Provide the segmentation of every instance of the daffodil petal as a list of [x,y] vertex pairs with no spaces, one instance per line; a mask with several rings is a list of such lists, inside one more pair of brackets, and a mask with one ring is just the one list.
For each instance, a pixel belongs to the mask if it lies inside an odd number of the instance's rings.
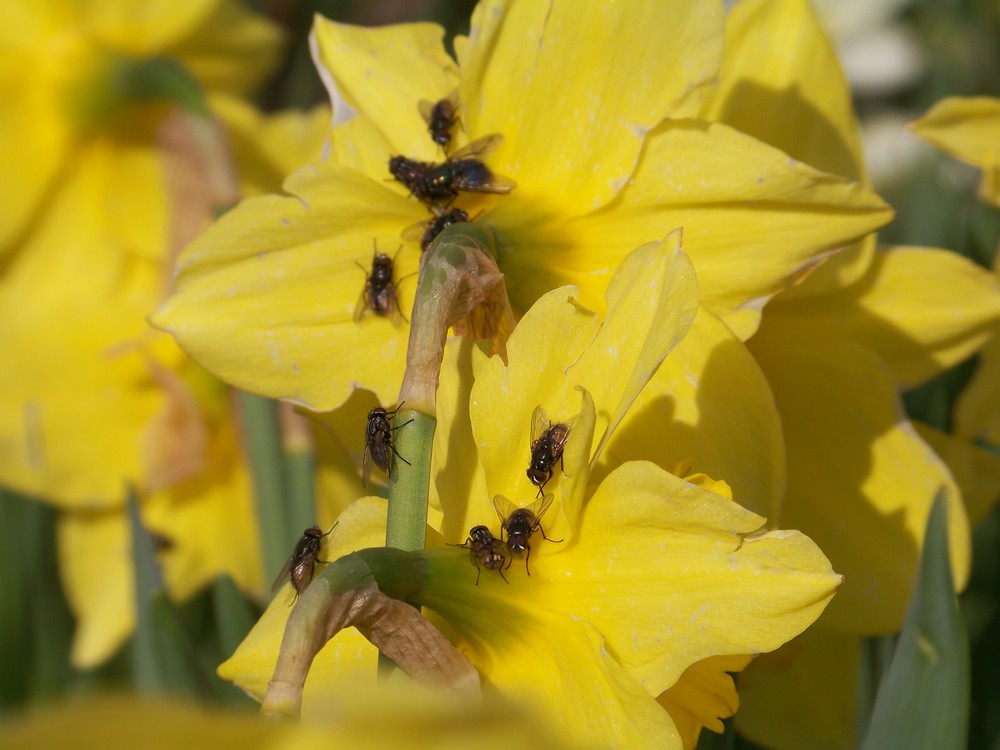
[[143,522],[149,530],[168,540],[168,546],[159,554],[165,583],[172,598],[184,601],[207,586],[219,575],[227,573],[242,590],[254,596],[263,593],[265,582],[259,554],[260,547],[253,493],[247,468],[239,459],[234,434],[218,434],[212,463],[208,469],[192,479],[155,494],[143,504]]
[[265,116],[252,106],[239,99],[228,96],[214,96],[210,98],[210,109],[226,126],[227,138],[238,164],[242,195],[252,196],[279,191],[286,176],[301,167],[320,158],[330,125],[331,113],[328,107],[320,106],[307,112],[288,110]]
[[[78,747],[142,747],[148,750],[172,750],[179,747],[211,747],[217,750],[290,750],[314,743],[314,737],[297,727],[280,726],[248,713],[208,710],[204,704],[185,703],[172,699],[119,695],[94,694],[75,696],[58,703],[47,703],[23,715],[7,719],[3,728],[4,745],[7,750],[29,750],[37,748],[50,748],[72,744]],[[279,745],[278,738],[289,738]]]
[[769,309],[765,326],[773,329],[768,335],[790,341],[806,341],[815,339],[819,330],[823,340],[851,341],[868,347],[892,367],[895,378],[902,388],[913,387],[967,358],[980,349],[993,334],[1000,319],[1000,283],[994,275],[953,252],[929,248],[893,247],[876,255],[863,283],[835,294],[789,303],[779,297]]
[[[295,594],[290,584],[286,583],[233,655],[218,667],[217,672],[221,678],[233,682],[258,700],[262,700],[274,671],[286,623],[293,608],[289,606]],[[342,690],[359,679],[374,678],[377,661],[377,650],[352,627],[330,640],[313,661],[303,695],[303,715],[309,715],[313,706],[328,705],[329,691]],[[332,560],[358,549],[383,545],[385,536],[386,502],[379,498],[364,498],[350,505],[340,517],[337,525],[322,541],[320,557],[325,560]]]
[[[313,30],[315,42],[314,57],[329,90],[338,124],[350,118],[349,107],[376,124],[394,154],[427,161],[441,159],[440,147],[432,141],[418,107],[421,100],[434,102],[449,95],[458,85],[458,69],[443,47],[443,28],[431,23],[406,24],[369,28],[332,22],[317,15]],[[387,176],[388,156],[386,152],[384,164],[377,177]]]
[[149,2],[122,2],[118,0],[94,0],[80,16],[90,32],[108,47],[136,56],[146,56],[160,53],[167,47],[193,32],[202,22],[222,4],[232,0],[195,0],[181,4],[174,3],[169,0],[153,0]]
[[[518,181],[518,191],[588,211],[607,204],[621,189],[633,171],[647,131],[668,116],[687,116],[697,108],[697,92],[717,72],[722,50],[722,15],[719,3],[675,0],[653,3],[568,2],[556,0],[549,2],[489,0],[478,5],[473,15],[467,49],[463,50],[461,90],[464,125],[471,134],[501,133],[507,142],[491,161],[491,168]],[[632,247],[652,239],[647,235]]]
[[[604,430],[591,458],[594,463],[635,399],[669,354],[687,335],[698,310],[698,287],[690,260],[681,250],[681,230],[675,230],[660,243],[651,243],[635,250],[619,266],[607,289],[607,315],[593,342],[569,370],[569,377],[581,381],[602,409],[601,424]],[[608,413],[606,425],[603,412]]]
[[[146,475],[140,436],[165,405],[165,393],[157,386],[141,343],[149,333],[143,316],[158,300],[162,283],[158,265],[138,257],[144,250],[129,243],[126,231],[121,243],[107,243],[107,236],[119,236],[113,215],[123,207],[107,197],[115,166],[122,163],[114,149],[97,146],[80,151],[78,167],[67,174],[63,186],[53,197],[45,227],[32,233],[0,280],[0,313],[7,322],[0,331],[0,352],[5,365],[0,370],[0,390],[6,407],[0,410],[0,449],[5,457],[0,468],[3,484],[57,503],[92,509],[121,504],[124,480],[143,487]],[[45,314],[24,315],[29,307]]]
[[[285,187],[297,197],[265,196],[244,201],[186,249],[179,262],[175,293],[152,318],[153,324],[172,333],[186,351],[221,379],[253,392],[294,401],[319,412],[341,405],[358,382],[373,390],[384,404],[396,399],[403,372],[408,331],[406,322],[399,326],[370,312],[357,321],[352,319],[371,264],[373,239],[380,252],[396,255],[398,230],[419,218],[419,209],[410,201],[354,171],[319,162],[292,175]],[[406,246],[395,260],[395,277],[400,310],[408,319],[416,287],[415,280],[402,280],[417,270],[420,253]],[[355,364],[349,371],[331,365],[347,355]]]
[[905,418],[890,371],[874,354],[854,344],[825,340],[813,330],[808,348],[791,346],[784,336],[757,335],[750,344],[771,384],[784,427],[788,457],[788,489],[780,525],[799,529],[813,537],[848,581],[824,616],[824,626],[858,634],[877,634],[898,631],[910,594],[927,516],[937,492],[947,490],[949,507],[949,543],[956,586],[962,586],[968,575],[970,547],[968,523],[958,487],[941,459],[920,439]]
[[434,435],[432,471],[429,504],[442,512],[443,525],[439,529],[444,539],[458,544],[466,539],[470,528],[495,517],[489,503],[485,478],[479,458],[470,418],[470,396],[473,383],[473,358],[480,358],[484,361],[488,358],[475,348],[474,342],[470,338],[452,338],[447,344],[440,373],[436,407],[438,425]]
[[76,621],[70,656],[71,664],[82,669],[91,668],[107,660],[124,642],[135,627],[135,596],[131,555],[131,540],[127,518],[123,512],[110,511],[102,513],[65,513],[59,517],[57,532],[60,573],[67,599]]
[[740,676],[740,708],[735,717],[739,732],[755,742],[775,750],[850,750],[857,746],[856,727],[857,693],[861,660],[861,639],[854,635],[838,633],[818,628],[813,628],[773,653],[760,655]]
[[38,3],[14,3],[5,9],[5,19],[0,30],[0,44],[3,50],[0,67],[0,95],[6,103],[0,111],[0,142],[11,145],[6,148],[0,180],[0,196],[4,209],[0,214],[0,258],[6,252],[37,209],[39,201],[56,176],[67,155],[71,137],[65,111],[64,93],[51,77],[58,74],[51,65],[52,47],[49,14],[53,9]]
[[[166,52],[181,60],[185,66],[206,89],[215,92],[224,92],[234,95],[248,95],[280,63],[283,39],[282,30],[263,16],[253,12],[236,0],[214,0],[211,14],[191,33],[181,38]],[[178,8],[186,5],[160,0],[155,4],[169,7],[175,15]],[[105,4],[121,5],[114,0],[102,0]]]
[[685,750],[692,750],[696,747],[700,733],[703,727],[719,733],[725,731],[721,718],[733,716],[740,704],[733,678],[730,673],[741,672],[752,659],[748,654],[722,657],[710,657],[688,667],[676,684],[659,696],[657,700],[669,713],[683,740]]
[[1000,207],[1000,99],[985,97],[962,98],[958,97],[949,97],[938,102],[921,118],[912,125],[914,132],[957,158],[981,168],[984,172],[983,192],[986,199]]
[[734,6],[726,18],[726,45],[717,87],[713,89],[699,116],[707,120],[721,122],[759,139],[818,169],[867,183],[859,128],[854,113],[850,88],[834,50],[810,4],[801,0],[747,0]]
[[752,354],[727,327],[707,310],[701,309],[686,335],[639,395],[610,444],[594,476],[601,477],[625,460],[645,459],[669,468],[688,461],[692,470],[727,480],[740,504],[777,523],[784,489],[785,455],[780,419],[766,378]]
[[955,411],[956,430],[959,434],[988,443],[994,446],[1000,446],[1000,396],[997,385],[1000,381],[1000,337],[996,337],[981,350],[978,365],[973,377],[959,397]]
[[922,423],[915,422],[914,426],[918,433],[947,464],[960,488],[971,528],[975,528],[997,505],[1000,500],[1000,456],[978,447],[966,439],[942,432]]
[[[677,731],[668,715],[645,690],[615,659],[598,631],[579,616],[554,612],[544,607],[527,606],[538,590],[517,599],[516,582],[507,586],[494,573],[474,587],[475,576],[463,560],[451,555],[432,560],[436,575],[430,581],[421,602],[453,626],[461,640],[463,653],[506,698],[545,718],[558,736],[568,737],[571,745],[585,747],[660,747],[682,749]],[[469,590],[465,592],[452,585],[457,576]],[[539,583],[528,579],[529,589]]]
[[690,255],[698,277],[702,304],[724,320],[744,340],[756,329],[763,304],[835,249],[857,239],[889,221],[892,212],[880,198],[857,183],[814,170],[767,145],[723,125],[690,121],[671,121],[651,132],[640,166],[614,206],[572,222],[563,230],[589,239],[592,254],[576,252],[573,262],[583,269],[605,263],[609,244],[637,245],[647,240],[650,223],[666,228],[684,227],[684,250]]
[[762,526],[764,519],[721,496],[688,483],[647,462],[630,462],[608,475],[588,503],[578,541],[565,549],[547,543],[532,560],[532,583],[547,606],[580,613],[602,633],[612,654],[655,696],[676,683],[687,666],[710,656],[744,654],[772,650],[804,630],[818,617],[842,581],[814,542],[795,531],[772,532],[745,537]]
[[[579,359],[597,335],[599,324],[597,316],[577,303],[575,290],[568,286],[553,291],[542,297],[518,323],[507,343],[507,364],[499,357],[493,357],[476,367],[470,410],[472,425],[489,492],[503,494],[520,506],[536,495],[537,489],[525,476],[530,456],[532,413],[541,404],[552,423],[567,422],[580,410],[580,395],[573,387],[579,383],[557,375]],[[471,498],[470,514],[479,519],[495,516],[489,504],[493,494],[480,499],[481,507],[475,508],[476,498]],[[555,490],[557,470],[547,491]],[[580,439],[571,432],[568,440]]]
[[[545,295],[522,319],[508,342],[508,364],[496,357],[477,372],[472,394],[471,416],[490,492],[516,498],[530,498],[536,490],[526,477],[531,444],[530,428],[535,407],[542,406],[553,423],[564,423],[578,413],[576,387],[584,388],[597,409],[596,433],[603,436],[596,448],[584,447],[580,456],[589,451],[592,462],[640,391],[689,328],[697,308],[697,284],[688,259],[680,249],[679,231],[660,243],[651,243],[632,252],[616,271],[608,290],[608,315],[598,329],[595,316],[579,306],[566,289]],[[565,468],[565,452],[562,467],[578,488],[587,484],[588,472],[581,467]],[[576,499],[565,510],[573,527],[581,494],[569,490]],[[521,460],[512,460],[512,450],[523,438],[527,434],[526,450],[515,453]],[[571,443],[586,436],[574,428],[568,437]]]

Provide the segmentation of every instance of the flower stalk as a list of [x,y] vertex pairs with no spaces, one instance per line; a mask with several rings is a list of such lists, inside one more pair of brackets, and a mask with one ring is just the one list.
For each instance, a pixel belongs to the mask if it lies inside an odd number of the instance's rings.
[[393,457],[394,465],[390,480],[386,546],[407,550],[418,550],[424,547],[432,445],[436,421],[436,394],[446,338],[451,327],[469,335],[493,339],[495,348],[504,351],[506,338],[513,326],[513,317],[500,273],[495,262],[495,236],[488,227],[476,223],[451,226],[439,235],[423,257],[412,315],[406,365],[398,403],[407,407],[397,412],[394,423],[401,426],[395,433],[394,443],[398,456]]

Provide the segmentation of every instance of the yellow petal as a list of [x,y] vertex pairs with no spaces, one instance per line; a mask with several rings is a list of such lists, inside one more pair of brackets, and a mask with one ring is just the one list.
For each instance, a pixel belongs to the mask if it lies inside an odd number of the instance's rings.
[[[430,504],[433,509],[442,511],[442,524],[437,528],[446,540],[457,543],[465,540],[471,527],[495,518],[490,502],[485,475],[473,432],[470,414],[471,390],[474,382],[473,360],[477,360],[479,372],[483,372],[487,358],[482,352],[476,349],[473,341],[465,337],[448,341],[441,370],[437,398],[437,428],[434,435]],[[521,445],[527,445],[528,438],[525,432]],[[518,335],[515,327],[514,336]]]
[[[143,526],[166,543],[157,555],[168,593],[174,600],[185,601],[222,574],[227,574],[247,593],[258,596],[263,588],[255,507],[246,467],[236,461],[234,435],[221,432],[211,448],[211,464],[207,470],[143,501],[140,509]],[[69,601],[77,621],[71,657],[76,667],[93,667],[109,658],[136,626],[132,543],[128,518],[124,510],[97,513],[66,512],[59,517],[60,570]]]
[[162,53],[164,49],[190,34],[226,0],[196,0],[179,4],[164,0],[153,0],[147,3],[136,0],[96,0],[89,3],[85,13],[80,13],[80,20],[88,26],[88,30],[103,44],[132,56],[147,56]]
[[944,433],[916,421],[914,425],[919,434],[947,464],[960,488],[970,524],[973,529],[990,514],[1000,500],[1000,457],[990,451],[981,449],[965,439]]
[[4,209],[0,214],[0,255],[6,252],[34,214],[44,193],[48,189],[67,155],[70,142],[69,122],[65,116],[65,93],[58,85],[58,78],[64,70],[56,63],[59,52],[72,56],[74,50],[61,50],[53,28],[59,22],[49,17],[53,9],[41,3],[11,3],[4,10],[5,17],[0,34],[0,93],[6,103],[0,111],[0,142],[8,144],[0,172],[0,196]]
[[[507,344],[508,365],[498,355],[476,366],[470,410],[473,431],[485,475],[487,496],[470,499],[469,517],[481,523],[495,515],[490,504],[494,494],[503,494],[519,506],[536,496],[537,489],[525,476],[530,456],[532,413],[541,404],[552,423],[567,422],[581,411],[581,395],[575,388],[581,381],[566,375],[567,368],[578,360],[594,340],[600,327],[596,315],[575,302],[575,289],[565,287],[551,292],[540,299],[516,326]],[[555,491],[561,472],[557,468],[547,492]],[[587,437],[573,428],[568,439],[575,442]],[[568,469],[569,474],[589,473],[585,465]]]
[[[497,356],[477,371],[472,394],[471,416],[490,495],[500,493],[522,504],[537,491],[525,475],[530,455],[530,431],[534,409],[542,405],[552,423],[565,422],[581,411],[579,388],[585,389],[598,409],[595,434],[601,442],[591,449],[589,417],[572,429],[562,467],[578,489],[566,488],[577,499],[563,510],[573,527],[589,472],[582,466],[566,465],[566,460],[577,455],[571,446],[583,441],[578,458],[593,461],[644,385],[689,329],[697,307],[697,285],[688,260],[679,247],[679,232],[658,243],[652,243],[634,251],[621,264],[608,288],[608,315],[598,329],[595,315],[579,307],[572,289],[557,290],[543,297],[522,319],[509,340],[507,366]],[[545,490],[553,491],[557,485],[549,483]]]
[[129,526],[126,515],[118,510],[101,513],[65,513],[60,516],[57,529],[60,573],[67,600],[76,620],[70,658],[72,665],[82,669],[93,667],[107,660],[124,642],[135,628],[135,598]]
[[765,326],[771,328],[768,337],[805,342],[815,339],[849,341],[865,346],[880,356],[892,369],[895,378],[903,389],[915,386],[968,358],[990,338],[1000,319],[1000,284],[994,275],[953,252],[929,248],[893,247],[876,255],[862,283],[839,293],[789,301],[779,297],[768,309]]
[[324,141],[329,129],[331,114],[327,107],[316,107],[307,112],[288,110],[266,116],[250,105],[230,96],[215,96],[210,99],[211,111],[225,123],[228,140],[237,163],[243,195],[250,196],[279,191],[284,177],[299,168],[320,158]]
[[[436,101],[449,95],[459,85],[456,65],[443,48],[443,28],[431,23],[405,24],[371,28],[335,23],[317,15],[313,31],[314,59],[330,94],[336,123],[347,122],[356,112],[376,125],[393,153],[421,160],[440,160],[441,148],[431,140],[418,106],[421,100]],[[381,179],[387,176],[387,153],[379,171],[371,176]],[[465,107],[460,113],[465,124]]]
[[148,529],[170,540],[170,546],[159,555],[165,583],[172,598],[183,601],[209,585],[221,574],[227,574],[244,591],[253,596],[262,594],[266,583],[261,565],[257,513],[248,469],[239,455],[235,437],[228,429],[217,433],[210,449],[211,463],[207,470],[192,478],[153,495],[143,505],[142,521]]
[[[283,634],[295,593],[287,581],[231,658],[218,667],[218,676],[233,682],[258,700],[262,700],[274,671]],[[310,715],[314,705],[319,709],[329,704],[330,696],[360,680],[374,680],[377,660],[377,650],[353,628],[340,633],[321,650],[312,664],[303,697],[303,715]],[[383,545],[385,540],[386,502],[378,498],[364,498],[354,503],[340,516],[338,525],[323,539],[319,557],[324,560],[333,560],[357,549]]]
[[736,715],[736,724],[740,733],[757,743],[775,750],[850,750],[856,747],[856,707],[862,642],[857,636],[836,633],[818,628],[812,628],[774,653],[761,655],[740,675],[740,709]]
[[799,343],[763,331],[749,343],[771,384],[784,427],[788,457],[788,488],[780,525],[799,529],[813,537],[848,581],[823,618],[824,626],[858,634],[878,634],[898,630],[908,603],[930,506],[940,489],[948,492],[950,552],[956,586],[963,586],[968,574],[970,546],[968,525],[959,490],[946,466],[918,436],[904,415],[889,369],[871,352],[852,344],[825,340],[814,330],[808,342]]
[[[153,324],[171,332],[187,352],[221,379],[253,392],[288,399],[320,412],[340,405],[358,383],[374,391],[382,403],[393,403],[401,382],[409,325],[394,326],[390,318],[368,313],[357,322],[352,317],[365,283],[365,269],[370,269],[373,239],[381,252],[394,255],[399,247],[398,231],[421,217],[416,203],[353,171],[322,163],[299,170],[285,185],[296,197],[266,196],[244,201],[192,244],[180,257],[175,293],[152,318]],[[401,311],[408,319],[416,286],[415,278],[402,280],[418,268],[419,248],[410,244],[397,255],[394,274]],[[332,365],[347,356],[355,364],[348,369]]]
[[[199,26],[168,49],[168,54],[179,59],[208,91],[229,93],[235,95],[248,95],[279,64],[283,37],[281,29],[264,17],[250,11],[239,0],[214,0],[212,11]],[[161,0],[161,4],[169,7],[174,14],[178,4]],[[114,5],[116,0],[103,0]]]
[[[670,121],[651,133],[639,168],[613,208],[571,223],[562,232],[586,237],[591,251],[575,251],[571,268],[599,267],[610,242],[637,245],[647,239],[650,225],[666,228],[683,227],[685,251],[690,255],[698,277],[702,304],[725,321],[744,340],[756,329],[763,304],[830,252],[884,225],[891,217],[891,211],[881,199],[857,183],[817,171],[760,142],[723,125],[689,121]],[[565,261],[554,251],[546,261],[556,266]],[[498,224],[504,205],[496,211]],[[587,288],[582,299],[588,303]]]
[[[155,381],[141,343],[148,330],[143,317],[161,295],[160,264],[147,262],[154,243],[136,239],[122,213],[133,204],[119,204],[122,193],[110,188],[119,173],[116,168],[131,160],[105,144],[81,151],[78,168],[68,172],[45,218],[9,265],[0,283],[0,312],[7,322],[0,333],[0,352],[6,365],[0,369],[0,389],[7,406],[0,410],[0,447],[6,459],[2,464],[3,482],[22,491],[79,507],[100,507],[121,502],[124,480],[142,485],[147,481],[140,437],[155,415],[165,407],[165,394]],[[158,206],[158,199],[145,191],[152,186],[139,180],[133,202]],[[146,157],[137,156],[138,168],[125,174],[149,176]],[[148,229],[162,226],[162,214],[146,213]],[[45,314],[25,315],[24,310],[38,310]]]
[[719,733],[725,731],[721,718],[733,716],[740,704],[731,672],[739,672],[745,668],[751,657],[747,656],[710,657],[688,667],[676,684],[659,696],[657,700],[669,713],[683,739],[685,750],[691,750],[696,747],[699,735],[703,727]]
[[1000,446],[1000,393],[997,386],[1000,381],[1000,337],[996,337],[985,346],[980,354],[980,360],[973,377],[959,397],[955,410],[956,430],[959,434],[977,440],[984,441],[995,446]]
[[645,459],[666,467],[687,463],[690,470],[726,480],[740,504],[777,522],[784,488],[784,446],[778,413],[766,378],[750,352],[724,324],[703,308],[698,314],[691,329],[639,395],[608,448],[595,474],[598,478],[626,460]]
[[557,735],[568,738],[571,745],[581,747],[661,747],[681,749],[681,741],[669,717],[648,692],[621,665],[600,632],[587,622],[582,608],[561,611],[548,605],[547,591],[552,591],[552,580],[546,581],[534,573],[531,578],[522,582],[523,573],[509,572],[511,583],[506,586],[497,575],[483,576],[479,586],[473,584],[475,577],[464,556],[451,554],[430,559],[436,575],[429,582],[421,603],[447,621],[460,639],[460,650],[505,697],[528,712],[544,718]]
[[[646,132],[668,116],[686,116],[693,113],[700,88],[716,73],[723,48],[721,5],[708,1],[666,0],[658,3],[550,2],[481,2],[472,16],[468,50],[463,53],[461,92],[464,126],[473,134],[501,133],[507,141],[490,163],[499,173],[511,176],[528,199],[572,206],[578,214],[605,205],[619,192],[632,173]],[[675,227],[663,226],[632,244],[632,248]]]
[[780,149],[796,159],[824,171],[867,183],[859,129],[854,113],[850,87],[828,38],[807,0],[747,0],[734,6],[726,18],[726,46],[718,82],[699,115],[705,119],[724,123]]
[[[854,112],[851,91],[836,54],[810,3],[800,0],[748,0],[733,7],[726,19],[726,47],[718,85],[699,116],[708,120],[722,122],[759,139],[816,168],[870,185],[861,147],[860,131]],[[824,293],[855,282],[865,272],[876,244],[872,235],[859,246],[838,253],[810,274],[807,282],[784,291],[784,297]]]
[[[46,704],[14,719],[8,718],[2,730],[4,745],[7,750],[44,750],[71,745],[78,747],[107,747],[111,748],[142,747],[148,750],[173,750],[179,747],[209,747],[219,750],[255,750],[274,747],[278,737],[295,733],[301,735],[302,731],[281,726],[245,712],[229,713],[218,710],[210,711],[204,706],[150,698],[90,695],[82,699],[71,699],[60,705]],[[283,745],[289,750],[293,747],[306,747],[312,738],[298,736],[299,745]]]
[[772,650],[807,628],[819,615],[841,582],[816,544],[797,532],[781,531],[744,538],[765,520],[719,495],[687,483],[646,462],[630,462],[608,476],[588,503],[578,542],[565,549],[546,543],[532,559],[531,583],[547,606],[579,613],[600,630],[613,654],[654,696],[675,684],[687,666],[710,656],[737,655]]
[[958,158],[984,170],[983,197],[1000,207],[1000,103],[1000,99],[984,97],[965,98],[949,97],[940,101],[912,126],[916,133],[940,148]]
[[651,243],[637,249],[626,258],[615,272],[606,292],[608,313],[592,344],[570,368],[570,376],[578,378],[608,414],[606,425],[602,415],[600,441],[591,457],[594,462],[640,392],[670,353],[686,336],[698,312],[698,286],[690,260],[681,250],[681,230],[675,230],[660,243]]

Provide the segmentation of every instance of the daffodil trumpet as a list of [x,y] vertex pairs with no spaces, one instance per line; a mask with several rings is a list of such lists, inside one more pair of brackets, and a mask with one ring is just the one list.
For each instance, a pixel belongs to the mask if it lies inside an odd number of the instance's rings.
[[389,509],[386,536],[386,546],[407,550],[421,550],[424,545],[433,437],[436,423],[435,410],[436,393],[448,330],[453,327],[468,335],[491,339],[496,350],[503,352],[514,321],[501,274],[495,263],[495,236],[488,226],[465,223],[446,228],[434,241],[422,259],[411,319],[406,365],[398,402],[409,407],[396,413],[396,424],[407,425],[394,435],[396,451],[407,461],[396,461],[390,474]]

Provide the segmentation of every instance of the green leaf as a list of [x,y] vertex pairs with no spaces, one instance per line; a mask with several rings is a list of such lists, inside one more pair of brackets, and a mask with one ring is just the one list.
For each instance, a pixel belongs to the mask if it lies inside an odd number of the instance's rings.
[[154,553],[152,541],[142,525],[134,490],[129,488],[127,504],[132,538],[132,558],[135,574],[136,600],[136,628],[132,643],[133,665],[133,679],[139,691],[151,693],[169,692],[202,695],[207,692],[206,680],[198,667],[192,642],[175,608],[168,598]]
[[924,548],[917,582],[898,644],[887,674],[880,687],[862,750],[944,750],[965,748],[969,713],[970,670],[967,639],[954,592],[948,550],[945,493],[941,491],[936,499],[928,521]]

